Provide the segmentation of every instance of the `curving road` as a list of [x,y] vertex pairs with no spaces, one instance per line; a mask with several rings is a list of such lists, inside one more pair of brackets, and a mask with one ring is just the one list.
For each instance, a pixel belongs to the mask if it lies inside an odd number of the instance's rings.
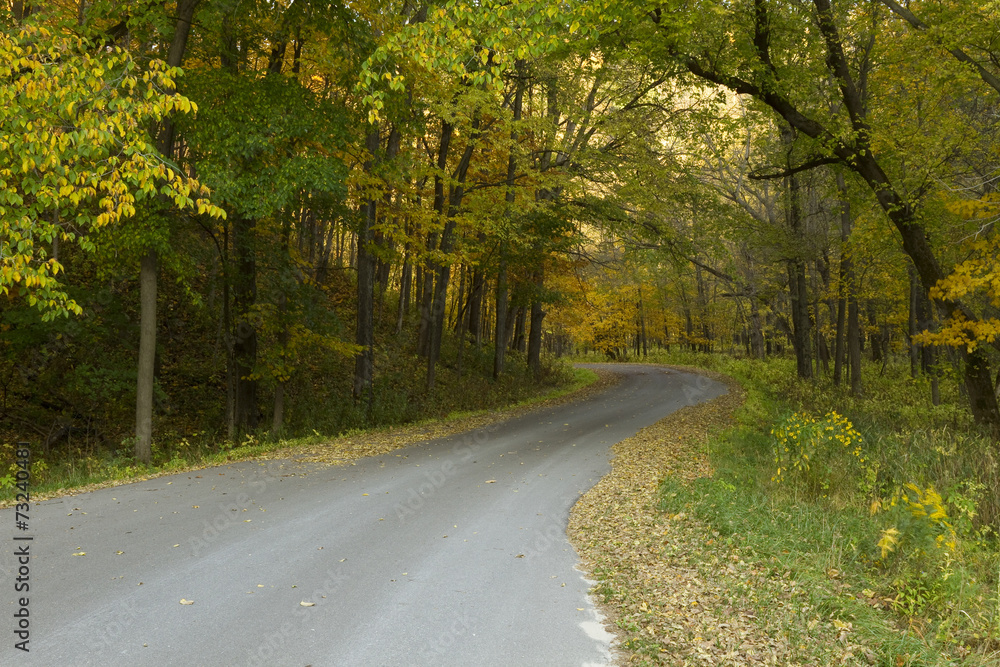
[[[647,366],[608,366],[626,376],[620,385],[586,400],[542,410],[473,433],[418,444],[350,466],[330,468],[275,461],[227,465],[31,505],[29,531],[16,532],[14,510],[0,510],[4,619],[0,621],[0,664],[46,666],[276,666],[603,665],[612,662],[610,639],[587,595],[589,584],[575,568],[578,558],[564,535],[569,509],[609,468],[609,447],[677,409],[725,393],[725,386],[698,376]],[[20,597],[28,597],[29,653],[15,649]],[[14,550],[29,545],[29,593],[14,592],[19,565]]]

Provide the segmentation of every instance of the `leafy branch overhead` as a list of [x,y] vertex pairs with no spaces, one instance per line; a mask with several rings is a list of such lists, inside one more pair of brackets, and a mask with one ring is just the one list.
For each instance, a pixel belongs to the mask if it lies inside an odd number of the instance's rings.
[[64,267],[45,247],[59,241],[76,243],[86,250],[94,249],[88,231],[115,224],[135,214],[137,201],[160,195],[168,197],[175,205],[219,218],[226,213],[209,202],[207,190],[158,156],[145,128],[171,114],[194,112],[195,104],[179,94],[167,93],[179,71],[153,59],[142,68],[122,46],[95,49],[88,40],[55,27],[37,26],[27,22],[18,31],[0,34],[0,77],[6,82],[0,89],[0,103],[6,110],[0,121],[0,217],[4,231],[0,239],[0,291],[20,290],[49,318],[82,310],[64,291],[57,276]]

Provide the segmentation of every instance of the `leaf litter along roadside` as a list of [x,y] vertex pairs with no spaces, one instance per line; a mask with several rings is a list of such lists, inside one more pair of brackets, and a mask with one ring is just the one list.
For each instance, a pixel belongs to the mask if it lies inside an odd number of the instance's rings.
[[[602,610],[618,634],[618,657],[621,664],[702,665],[871,664],[874,654],[853,642],[849,624],[823,620],[788,602],[797,596],[794,579],[773,576],[769,568],[723,544],[717,533],[683,511],[675,514],[659,511],[660,483],[667,475],[684,483],[714,474],[704,445],[710,434],[728,427],[745,394],[733,379],[710,371],[684,367],[683,371],[700,373],[727,384],[730,393],[702,404],[684,408],[614,446],[613,470],[578,501],[570,515],[569,534],[589,577],[598,582],[594,589]],[[767,606],[768,614],[756,613]]]
[[302,446],[274,451],[258,457],[264,459],[290,459],[302,463],[324,463],[338,465],[347,464],[362,458],[381,455],[408,446],[481,428],[521,416],[529,412],[554,407],[570,402],[574,402],[599,393],[619,383],[624,378],[619,374],[600,369],[591,369],[598,376],[597,380],[574,391],[527,404],[424,424],[393,427],[385,430],[341,437],[322,444]]

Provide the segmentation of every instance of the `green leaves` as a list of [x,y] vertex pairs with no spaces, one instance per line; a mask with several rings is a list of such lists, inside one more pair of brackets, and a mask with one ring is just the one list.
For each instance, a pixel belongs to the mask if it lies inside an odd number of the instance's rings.
[[575,13],[580,9],[573,3],[552,3],[545,5],[523,1],[501,2],[492,1],[471,5],[454,1],[429,12],[426,21],[407,25],[388,35],[371,56],[363,63],[358,85],[358,90],[368,111],[369,123],[381,120],[386,91],[380,82],[388,81],[388,91],[401,92],[405,87],[403,70],[413,69],[431,71],[456,77],[462,84],[502,91],[505,74],[513,68],[514,61],[540,57],[564,46],[567,33],[576,33],[583,25]]
[[[223,71],[213,70],[191,74],[189,81],[191,91],[206,100],[196,120],[181,120],[181,127],[189,141],[191,155],[197,162],[200,176],[213,191],[215,200],[255,220],[275,215],[304,191],[341,197],[345,195],[346,165],[334,155],[348,142],[346,112],[292,80],[276,76],[259,78],[232,75]],[[215,93],[225,89],[225,96]]]
[[198,183],[165,164],[153,150],[146,130],[170,113],[190,111],[194,106],[182,96],[161,92],[170,89],[180,71],[153,60],[142,70],[121,47],[93,48],[86,40],[56,25],[45,27],[27,23],[18,32],[0,34],[0,101],[5,112],[0,118],[0,201],[7,205],[0,207],[0,293],[7,294],[14,288],[48,318],[80,312],[80,307],[67,296],[56,277],[62,268],[46,248],[57,239],[77,243],[86,250],[92,248],[85,231],[112,225],[134,214],[136,199],[154,193],[156,185],[180,207],[199,206],[210,215],[223,216],[224,212],[203,198],[207,193]]

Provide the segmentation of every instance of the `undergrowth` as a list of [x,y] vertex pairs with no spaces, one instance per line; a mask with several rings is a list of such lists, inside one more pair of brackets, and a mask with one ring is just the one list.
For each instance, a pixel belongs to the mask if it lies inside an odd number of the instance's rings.
[[[910,378],[908,364],[864,369],[864,397],[856,398],[824,377],[814,382],[796,381],[794,360],[777,358],[761,361],[717,355],[663,352],[649,355],[648,361],[708,368],[737,379],[747,393],[732,429],[714,436],[707,445],[715,475],[686,484],[668,477],[661,488],[663,512],[689,511],[710,526],[732,549],[770,569],[774,577],[795,579],[806,592],[798,602],[803,623],[832,620],[867,646],[878,647],[866,662],[892,667],[959,664],[1000,665],[1000,474],[997,442],[974,425],[954,382],[942,382],[942,405],[932,406],[928,381]],[[756,602],[760,616],[776,615],[773,600],[760,599]],[[808,642],[803,642],[802,662],[810,663]]]
[[[424,384],[422,360],[405,358],[384,361],[369,403],[354,404],[337,392],[316,385],[314,395],[291,403],[302,414],[292,422],[304,425],[276,436],[264,428],[232,440],[211,431],[179,432],[171,429],[159,435],[152,445],[152,461],[148,466],[135,460],[132,439],[126,438],[116,447],[81,441],[46,452],[32,448],[31,490],[33,498],[91,485],[118,482],[252,458],[273,451],[313,445],[341,436],[351,436],[396,426],[439,422],[557,397],[592,383],[598,377],[591,371],[572,368],[563,363],[545,359],[540,379],[532,379],[521,354],[509,354],[505,372],[497,382],[488,377],[492,369],[492,352],[464,349],[464,368],[460,377],[447,340],[443,349],[453,359],[438,365],[436,388],[428,393]],[[14,502],[16,491],[15,444],[0,442],[0,507]]]

